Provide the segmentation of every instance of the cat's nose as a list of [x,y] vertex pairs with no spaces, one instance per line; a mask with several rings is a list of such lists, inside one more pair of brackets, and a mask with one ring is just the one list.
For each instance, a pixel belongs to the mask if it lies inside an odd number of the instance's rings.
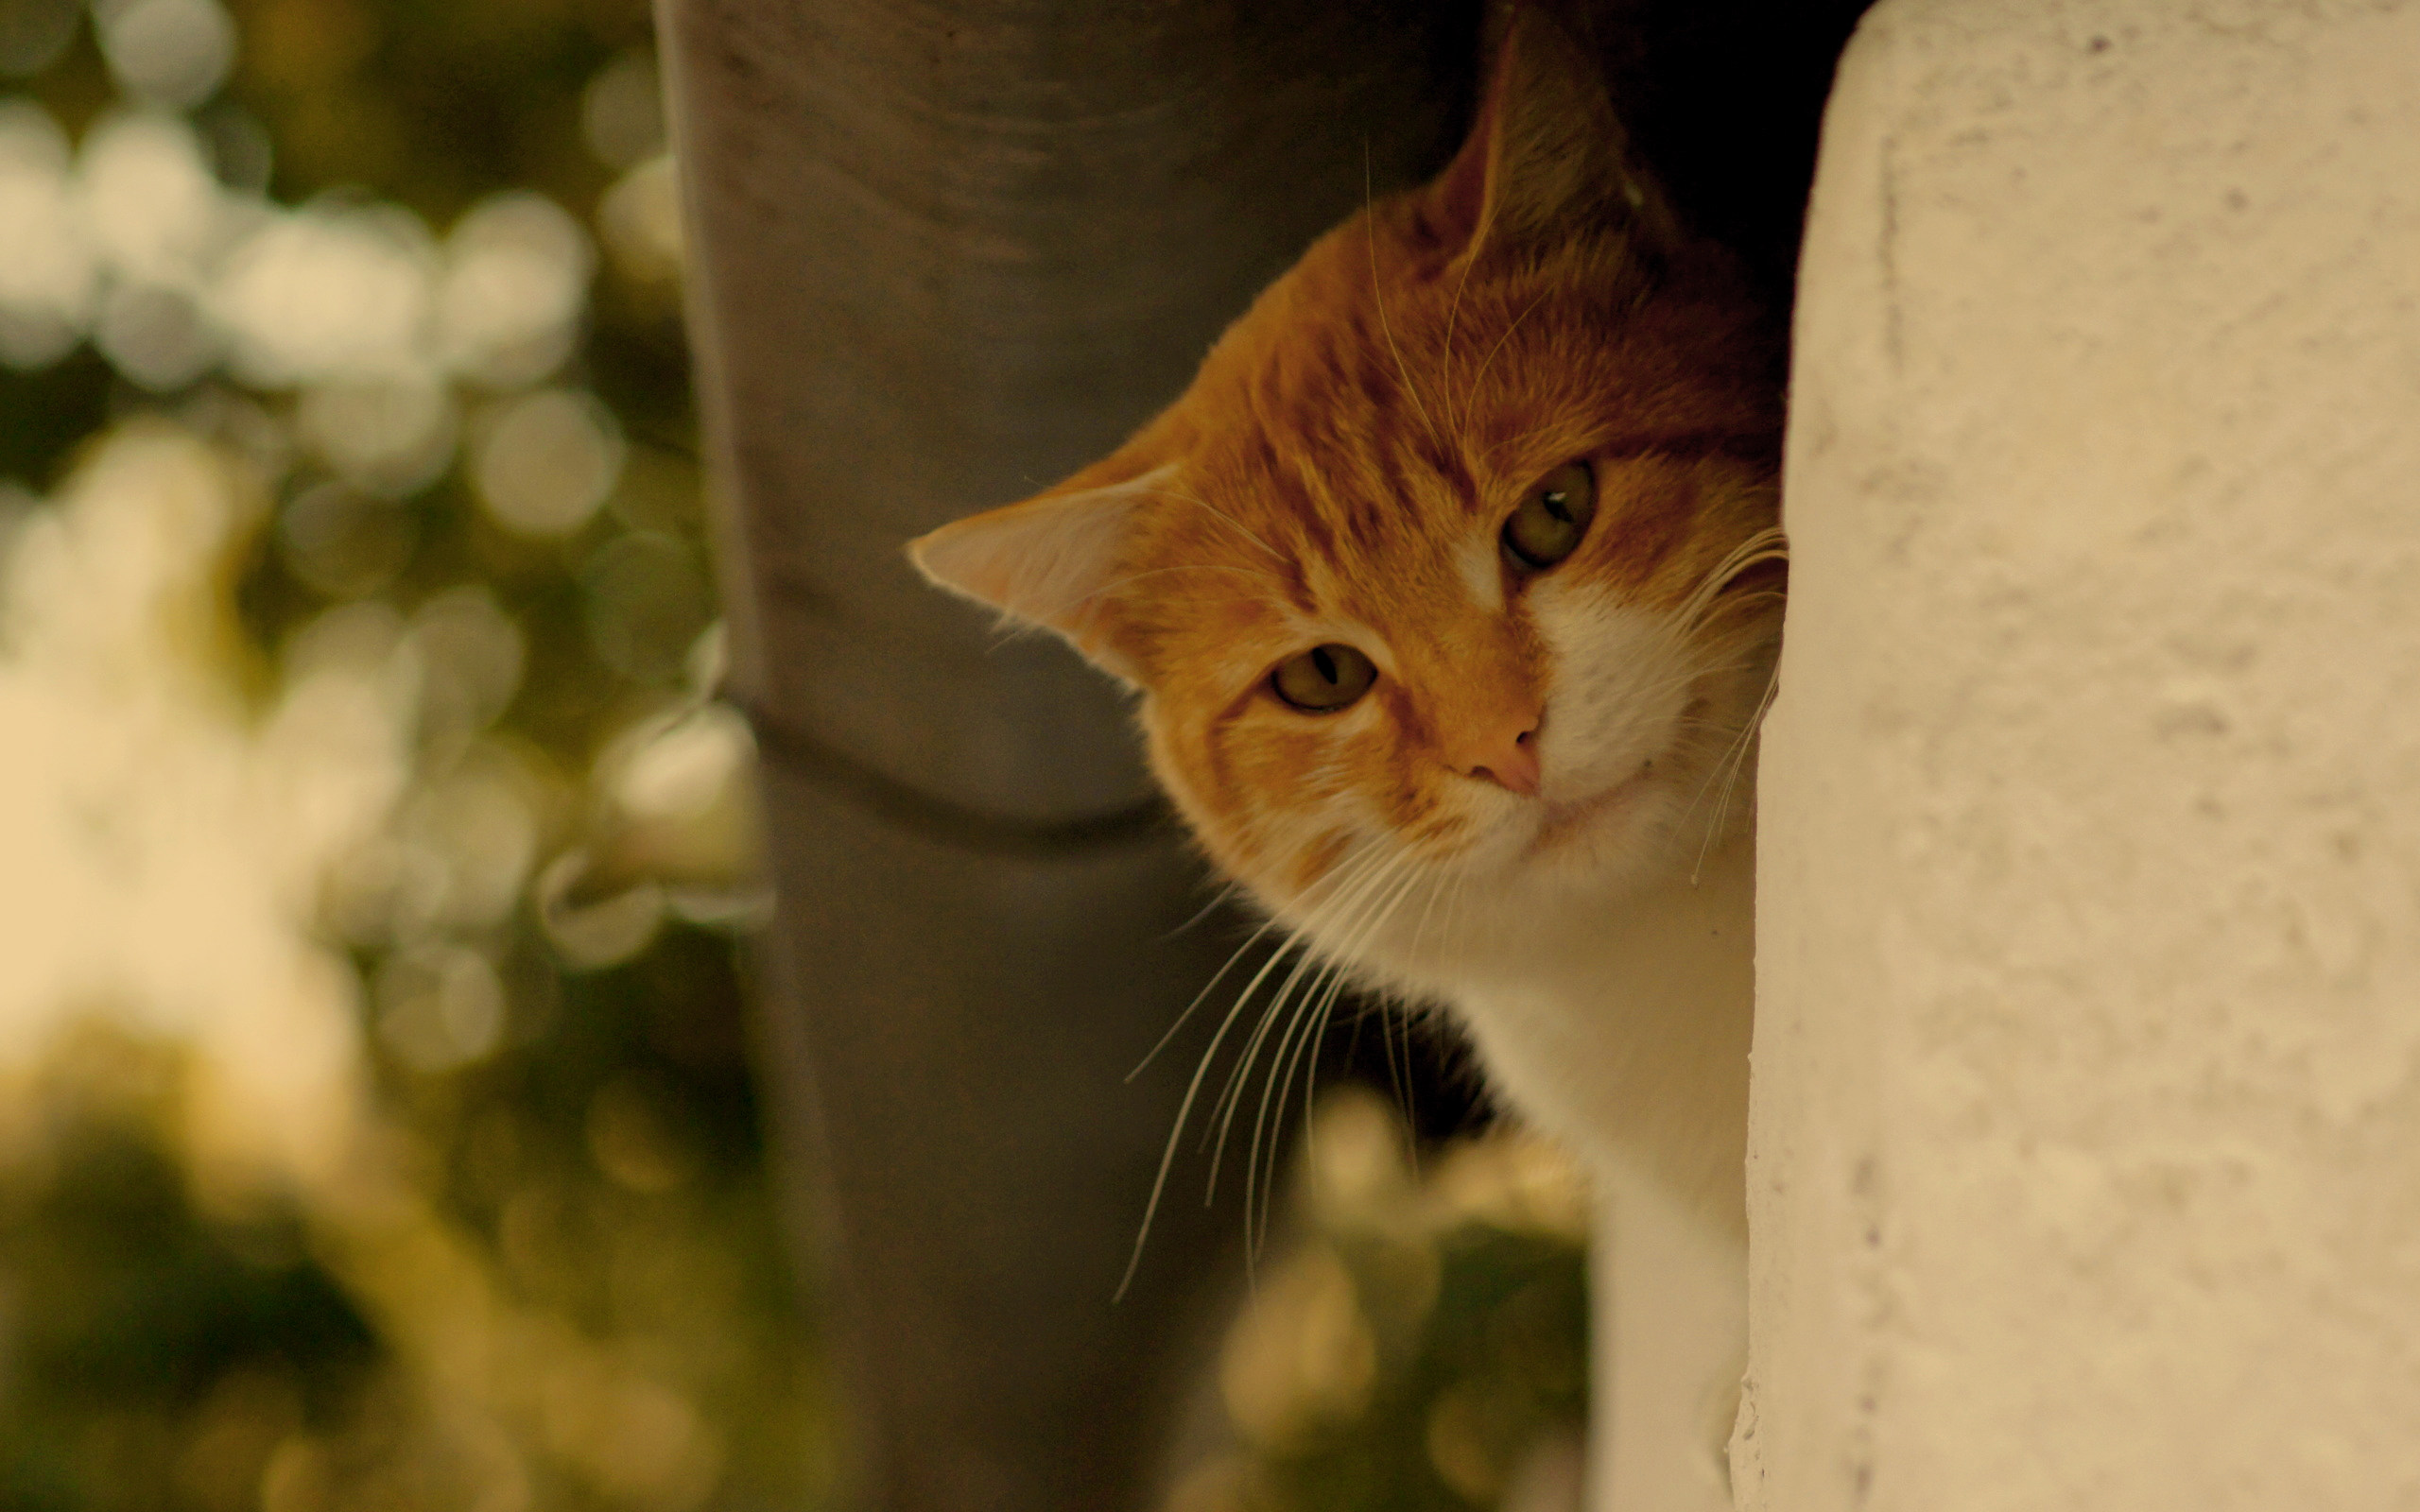
[[1537,736],[1543,717],[1539,710],[1524,708],[1501,713],[1470,732],[1450,756],[1452,765],[1468,776],[1494,782],[1518,796],[1535,796],[1540,786],[1540,765],[1537,754]]

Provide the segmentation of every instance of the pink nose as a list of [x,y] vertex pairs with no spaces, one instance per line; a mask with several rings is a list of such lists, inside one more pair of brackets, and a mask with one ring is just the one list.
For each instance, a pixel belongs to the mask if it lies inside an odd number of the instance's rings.
[[1540,785],[1540,765],[1536,751],[1536,737],[1542,718],[1538,710],[1524,709],[1495,717],[1457,745],[1450,760],[1455,768],[1469,776],[1494,782],[1516,795],[1534,796]]

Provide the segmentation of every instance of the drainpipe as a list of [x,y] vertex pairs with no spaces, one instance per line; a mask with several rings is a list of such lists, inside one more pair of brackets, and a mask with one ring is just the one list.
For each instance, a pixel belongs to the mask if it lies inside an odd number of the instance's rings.
[[1033,7],[1001,0],[661,0],[659,22],[691,229],[691,319],[715,473],[721,576],[735,644],[734,693],[757,722],[779,909],[765,946],[759,1061],[831,1348],[855,1414],[856,1504],[899,1512],[1063,1512],[1143,1505],[1208,1297],[1241,1283],[1236,1211],[1204,1213],[1192,1188],[1164,1206],[1132,1290],[1113,1306],[1193,1049],[1124,1080],[1234,946],[1222,919],[1184,931],[1215,891],[1150,796],[1118,696],[1055,644],[1002,640],[979,615],[913,579],[899,543],[951,518],[1026,496],[1107,451],[1178,392],[1219,329],[1314,237],[1376,192],[1419,180],[1449,156],[1467,115],[1477,26],[1473,5]]

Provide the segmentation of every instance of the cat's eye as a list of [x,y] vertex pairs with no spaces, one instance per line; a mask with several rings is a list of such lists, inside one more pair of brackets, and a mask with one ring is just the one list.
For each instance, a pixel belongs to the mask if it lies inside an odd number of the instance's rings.
[[1280,662],[1270,676],[1271,690],[1289,706],[1306,713],[1323,713],[1340,711],[1359,699],[1374,682],[1377,672],[1369,657],[1350,645],[1328,643]]
[[1584,536],[1596,511],[1592,471],[1583,462],[1571,462],[1556,469],[1530,490],[1505,523],[1500,538],[1504,550],[1521,565],[1532,571],[1551,568],[1570,556]]

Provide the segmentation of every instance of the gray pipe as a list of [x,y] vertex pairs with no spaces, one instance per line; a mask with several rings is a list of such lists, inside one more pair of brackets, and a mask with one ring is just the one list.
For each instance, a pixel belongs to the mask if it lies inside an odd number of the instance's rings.
[[1239,1215],[1180,1200],[1165,1211],[1132,1292],[1112,1304],[1192,1050],[1122,1080],[1232,947],[1231,929],[1175,930],[1211,896],[1195,862],[1153,816],[1118,696],[1054,644],[1001,642],[977,616],[911,579],[899,541],[959,514],[1022,497],[1099,455],[1177,393],[1214,335],[1305,243],[1375,191],[1417,180],[1449,155],[1468,110],[1478,18],[1475,5],[1009,4],[1007,0],[661,0],[661,33],[690,210],[692,323],[719,496],[720,566],[734,630],[735,692],[759,718],[779,911],[769,944],[760,1060],[797,1212],[812,1230],[817,1291],[857,1416],[859,1504],[907,1512],[1058,1512],[1141,1505],[1171,1413],[1187,1318],[1239,1275]]

